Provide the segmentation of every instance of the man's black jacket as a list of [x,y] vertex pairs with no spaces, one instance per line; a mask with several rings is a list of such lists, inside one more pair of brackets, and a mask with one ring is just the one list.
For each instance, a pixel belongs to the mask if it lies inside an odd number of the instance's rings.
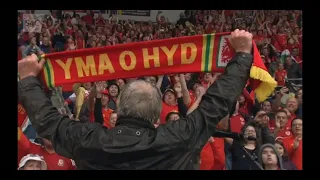
[[40,136],[52,140],[55,151],[60,155],[75,160],[78,169],[84,169],[111,170],[115,169],[124,170],[131,169],[188,170],[199,169],[199,155],[201,150],[211,135],[215,133],[216,127],[220,120],[229,114],[230,110],[240,94],[241,94],[247,82],[252,61],[252,55],[245,53],[237,53],[227,66],[224,73],[214,84],[209,87],[198,108],[185,118],[155,128],[152,124],[140,120],[127,117],[120,117],[115,127],[111,129],[107,129],[98,123],[82,123],[77,121],[71,120],[67,117],[60,114],[52,105],[50,101],[46,96],[40,83],[36,77],[28,77],[19,81],[19,98],[26,110],[34,127]]

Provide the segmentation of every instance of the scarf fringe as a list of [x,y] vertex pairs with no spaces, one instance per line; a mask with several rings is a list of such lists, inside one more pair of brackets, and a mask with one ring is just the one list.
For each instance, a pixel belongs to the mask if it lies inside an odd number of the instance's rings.
[[262,102],[268,98],[272,93],[277,85],[277,83],[271,76],[268,72],[258,67],[253,65],[250,70],[250,77],[257,80],[261,81],[260,85],[253,91],[256,93],[256,97],[260,103],[261,102]]

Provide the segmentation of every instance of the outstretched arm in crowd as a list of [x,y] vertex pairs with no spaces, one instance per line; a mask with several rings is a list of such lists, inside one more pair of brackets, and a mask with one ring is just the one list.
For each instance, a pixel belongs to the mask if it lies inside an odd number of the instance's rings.
[[156,86],[159,90],[161,93],[161,88],[164,76],[165,75],[159,75],[158,78],[158,82],[157,80]]
[[104,121],[102,109],[102,107],[103,109],[101,100],[102,98],[102,92],[104,89],[104,87],[103,82],[98,82],[95,84],[96,90],[96,98],[94,110],[94,116],[95,122],[96,122],[103,125]]
[[186,117],[187,112],[188,108],[187,107],[184,103],[183,101],[183,97],[181,83],[177,83],[174,85],[174,89],[176,93],[178,106],[178,110],[180,114],[184,117]]
[[28,154],[38,154],[40,150],[40,145],[36,144],[31,142],[22,131],[21,128],[18,127],[18,160],[19,160],[24,156]]
[[272,108],[272,109],[274,112],[278,111],[281,106],[281,98],[290,90],[286,87],[283,87],[283,89],[282,87],[278,93],[277,91],[276,98],[273,103]]
[[187,117],[173,123],[166,124],[158,127],[158,133],[161,137],[162,131],[166,131],[166,136],[172,134],[172,139],[168,140],[172,143],[177,143],[183,141],[188,148],[200,147],[201,148],[206,144],[208,140],[214,133],[219,122],[230,113],[233,106],[246,84],[249,77],[249,73],[253,59],[251,54],[252,46],[252,34],[248,33],[248,32],[236,30],[231,35],[230,41],[236,52],[237,52],[226,68],[224,73],[216,82],[211,85],[203,96],[199,106],[191,113]]
[[55,150],[59,155],[72,159],[74,159],[73,153],[78,146],[82,146],[80,142],[90,133],[95,141],[95,134],[92,134],[94,129],[101,128],[103,127],[96,123],[83,123],[71,120],[66,116],[60,114],[56,108],[54,108],[50,100],[46,96],[43,87],[37,78],[37,76],[42,69],[45,62],[43,58],[39,63],[37,56],[34,54],[23,59],[18,62],[18,69],[20,77],[19,86],[19,100],[25,108],[30,118],[32,124],[39,136],[49,140],[52,142]]
[[187,107],[190,106],[191,100],[191,98],[188,90],[187,85],[184,74],[180,74],[180,78],[179,76],[180,79],[182,94],[183,101],[184,103]]

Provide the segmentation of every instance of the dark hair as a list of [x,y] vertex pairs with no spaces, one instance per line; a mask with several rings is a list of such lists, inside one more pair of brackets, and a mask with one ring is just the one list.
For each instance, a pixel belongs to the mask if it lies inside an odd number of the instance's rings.
[[278,115],[277,114],[282,112],[286,114],[287,116],[288,114],[286,113],[288,112],[282,109],[279,110],[275,112],[277,113],[274,114]]
[[298,117],[294,118],[291,122],[291,127],[292,129],[292,125],[295,120],[299,120],[303,121],[302,118]]
[[269,102],[271,106],[272,106],[272,105],[271,101],[267,99],[268,100],[263,101],[261,104],[262,106],[265,102]]
[[281,141],[277,140],[276,139],[275,144],[278,144],[282,146],[284,150],[284,152],[282,156],[282,160],[284,161],[288,161],[289,159],[288,152],[284,145],[285,144]]
[[263,144],[261,136],[261,128],[262,128],[259,122],[253,121],[249,121],[242,127],[241,132],[242,141],[243,145],[245,143],[244,134],[245,130],[250,126],[254,127],[254,128],[256,132],[256,147],[258,147]]
[[178,112],[170,112],[166,115],[165,120],[167,122],[168,122],[171,115],[173,114],[177,114],[179,117],[180,118],[181,118],[181,114]]

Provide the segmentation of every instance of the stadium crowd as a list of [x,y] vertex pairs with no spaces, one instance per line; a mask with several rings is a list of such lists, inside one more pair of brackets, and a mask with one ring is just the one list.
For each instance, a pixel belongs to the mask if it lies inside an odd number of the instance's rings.
[[[155,23],[150,22],[138,22],[131,20],[118,20],[116,13],[105,19],[100,12],[96,17],[93,11],[87,10],[86,16],[81,16],[75,12],[71,15],[57,10],[50,10],[51,14],[46,16],[41,23],[41,33],[27,32],[23,26],[23,13],[18,13],[18,60],[32,53],[38,54],[115,45],[119,44],[195,35],[224,32],[230,32],[236,29],[248,30],[252,33],[266,67],[279,84],[272,95],[265,101],[260,103],[255,99],[254,94],[250,87],[246,87],[238,99],[234,112],[230,112],[230,116],[228,126],[216,127],[220,132],[211,137],[201,151],[199,160],[200,170],[302,170],[302,45],[302,12],[298,10],[186,10],[176,23],[171,23],[159,10]],[[117,120],[116,98],[125,84],[136,79],[142,79],[149,82],[161,90],[163,97],[162,110],[156,127],[162,124],[169,123],[187,115],[197,108],[207,88],[219,78],[220,73],[191,73],[118,79],[107,81],[75,84],[70,87],[54,88],[51,92],[51,100],[55,107],[65,114],[77,121],[86,122],[97,122],[108,128],[113,128]],[[25,127],[18,127],[18,131],[22,132],[18,142],[18,170],[76,170],[76,165],[74,161],[56,154],[49,140],[36,136],[32,127],[28,121]],[[33,10],[26,10],[26,14],[32,14]]]

